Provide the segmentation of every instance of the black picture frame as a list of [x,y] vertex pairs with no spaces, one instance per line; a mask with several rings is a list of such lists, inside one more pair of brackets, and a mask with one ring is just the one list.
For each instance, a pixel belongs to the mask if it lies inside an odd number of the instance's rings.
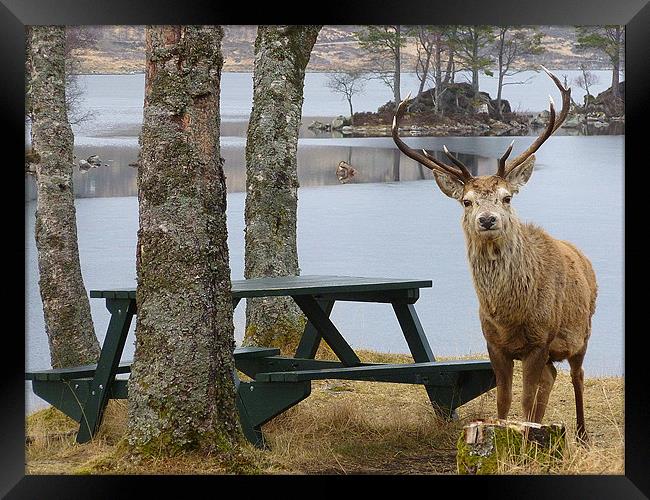
[[[78,0],[2,0],[0,4],[0,42],[2,46],[2,76],[0,84],[3,96],[5,152],[13,153],[5,166],[5,194],[15,194],[18,199],[6,204],[14,208],[24,201],[21,190],[10,187],[23,185],[22,163],[24,134],[24,30],[26,25],[213,24],[379,24],[383,23],[418,24],[465,24],[588,25],[621,24],[626,26],[625,80],[626,88],[625,165],[632,169],[645,167],[641,150],[644,145],[643,114],[649,110],[648,100],[650,65],[650,6],[646,0],[595,0],[588,3],[578,0],[433,1],[413,0],[396,2],[364,0],[305,4],[303,8],[270,2],[254,6],[191,0],[176,2],[169,0],[150,1],[120,0],[93,2]],[[166,489],[180,481],[191,496],[208,486],[216,493],[237,494],[223,486],[252,488],[251,493],[273,481],[318,481],[320,477],[166,477],[139,476],[133,477],[25,476],[24,361],[24,338],[17,329],[9,328],[10,319],[25,310],[24,273],[3,287],[4,322],[0,417],[0,495],[9,498],[84,498],[125,497],[157,487]],[[591,499],[648,498],[650,494],[650,444],[648,440],[647,423],[650,416],[645,366],[643,326],[634,329],[634,317],[644,308],[634,300],[644,297],[645,290],[629,293],[637,276],[625,280],[625,476],[494,476],[490,477],[428,476],[408,477],[428,495],[443,495],[447,485],[451,495],[509,498],[587,498]],[[625,195],[625,276],[644,267],[631,261],[642,247],[629,240],[635,201],[645,202],[646,193],[635,194],[644,177],[626,175],[625,191],[636,195],[629,198]],[[407,495],[413,490],[399,483],[408,478],[380,476],[366,479],[360,487],[365,495],[389,481]],[[26,238],[24,219],[11,208],[6,221],[14,225],[7,242]],[[350,477],[328,477],[326,482],[340,492],[348,491]],[[6,247],[11,257],[24,254],[24,245],[16,250],[10,242]]]

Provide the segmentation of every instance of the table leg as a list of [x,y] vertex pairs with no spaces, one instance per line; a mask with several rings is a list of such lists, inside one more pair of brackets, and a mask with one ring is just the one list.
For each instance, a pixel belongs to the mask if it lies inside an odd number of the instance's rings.
[[[300,358],[313,359],[315,356],[320,344],[322,338],[318,331],[311,321],[308,321],[306,325],[301,339],[294,356],[296,358]],[[335,301],[333,300],[316,300],[319,306],[327,317],[329,317],[333,308]]]
[[84,443],[90,440],[99,428],[105,408],[109,399],[110,386],[113,382],[117,370],[133,316],[136,310],[135,299],[106,299],[106,307],[111,313],[111,317],[106,335],[103,344],[95,375],[89,389],[89,395],[83,407],[83,413],[78,434],[76,439],[78,443]]
[[360,359],[327,316],[314,297],[305,295],[293,296],[294,300],[321,336],[326,341],[333,351],[345,366],[357,366],[361,364]]
[[246,438],[257,447],[264,448],[266,444],[261,429],[262,425],[300,402],[310,395],[311,389],[311,381],[292,383],[272,383],[252,381],[246,382],[237,383],[238,405],[242,430]]
[[[397,303],[392,303],[393,308],[415,362],[431,362],[436,360],[434,356],[413,304]],[[449,417],[453,416],[454,410],[453,403],[456,399],[454,393],[453,388],[449,386],[443,387],[430,386],[425,384],[424,386],[431,402],[435,409],[445,416]]]

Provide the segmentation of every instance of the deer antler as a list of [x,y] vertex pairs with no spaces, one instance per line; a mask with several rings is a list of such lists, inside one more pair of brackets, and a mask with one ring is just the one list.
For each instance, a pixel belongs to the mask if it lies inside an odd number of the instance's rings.
[[445,145],[444,151],[447,156],[455,166],[448,165],[435,158],[424,150],[421,153],[409,147],[401,139],[398,134],[399,122],[403,116],[406,108],[406,104],[410,97],[410,93],[399,105],[393,120],[392,129],[392,136],[399,149],[406,155],[433,171],[450,175],[462,182],[463,184],[470,180],[473,176],[464,164],[450,154]]
[[505,178],[512,170],[525,161],[538,150],[545,141],[561,126],[569,112],[571,89],[565,89],[558,78],[543,66],[539,65],[554,82],[562,94],[562,109],[556,120],[556,116],[552,97],[550,97],[550,112],[549,121],[545,129],[535,141],[522,153],[506,165],[505,161],[509,155],[512,149],[512,143],[504,155],[499,160],[498,170],[496,175],[500,177]]

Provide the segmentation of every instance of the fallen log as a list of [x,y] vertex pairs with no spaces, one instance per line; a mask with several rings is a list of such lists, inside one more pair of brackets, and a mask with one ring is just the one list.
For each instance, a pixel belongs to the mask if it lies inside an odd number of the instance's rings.
[[478,420],[470,423],[464,427],[457,444],[457,465],[459,474],[494,474],[500,472],[499,464],[510,463],[517,464],[534,463],[548,470],[562,458],[566,445],[566,428],[560,424],[542,425],[537,423],[499,420]]

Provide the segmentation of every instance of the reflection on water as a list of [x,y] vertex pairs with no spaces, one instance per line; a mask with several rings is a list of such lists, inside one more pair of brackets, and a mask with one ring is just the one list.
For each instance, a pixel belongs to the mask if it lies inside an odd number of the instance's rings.
[[[300,188],[298,210],[298,252],[302,274],[352,275],[434,280],[434,288],[422,290],[416,309],[436,356],[457,356],[487,351],[478,318],[478,305],[466,259],[464,236],[459,223],[463,208],[440,193],[427,170],[396,151],[391,138],[360,139],[304,139],[299,150]],[[538,151],[535,173],[513,204],[522,220],[536,222],[555,237],[575,243],[590,258],[598,278],[599,294],[585,366],[587,376],[624,375],[623,284],[623,206],[624,138],[620,136],[581,137],[554,136]],[[75,176],[77,193],[87,193],[76,201],[79,248],[84,282],[87,289],[135,287],[138,202],[135,196],[136,170],[126,165],[135,159],[136,149],[85,149],[82,154],[98,153],[112,167],[103,167]],[[380,304],[341,303],[336,304],[332,317],[353,347],[389,352],[409,352],[391,308]],[[49,369],[49,352],[38,285],[38,268],[34,237],[35,202],[26,203],[26,366],[31,369]],[[223,148],[230,191],[228,198],[228,246],[233,280],[244,277],[244,191],[244,175],[242,142]],[[440,152],[444,143],[459,156],[475,175],[489,175],[512,139],[507,137],[461,137],[429,138],[407,137],[408,146]],[[110,319],[102,300],[90,300],[93,319],[100,342]],[[349,161],[360,172],[355,184],[339,185],[334,171],[339,160]],[[235,340],[241,343],[245,325],[244,304],[235,311]],[[532,141],[531,136],[516,138],[512,155],[520,154]],[[132,359],[134,346],[133,325],[122,359]],[[28,383],[26,395],[29,411],[40,404]],[[391,182],[397,176],[405,182]]]
[[[338,163],[343,160],[353,166],[357,171],[353,182],[358,183],[403,181],[433,179],[430,171],[404,155],[397,148],[386,148],[326,145],[321,146],[305,145],[298,149],[298,174],[300,185],[304,187],[334,185],[339,183],[335,173]],[[128,165],[137,161],[137,148],[110,146],[89,147],[81,146],[74,149],[78,158],[85,158],[95,153],[108,165],[81,172],[76,166],[73,177],[75,196],[79,198],[137,196],[137,169]],[[224,167],[228,192],[245,192],[245,159],[243,147],[239,145],[222,147],[221,154],[225,160]],[[469,154],[457,153],[457,157],[466,164],[474,175],[483,175],[492,171],[495,164],[494,159]],[[34,179],[30,176],[27,182],[27,200],[33,200],[36,196],[36,189]],[[448,162],[440,150],[429,150],[431,154],[443,161]]]

